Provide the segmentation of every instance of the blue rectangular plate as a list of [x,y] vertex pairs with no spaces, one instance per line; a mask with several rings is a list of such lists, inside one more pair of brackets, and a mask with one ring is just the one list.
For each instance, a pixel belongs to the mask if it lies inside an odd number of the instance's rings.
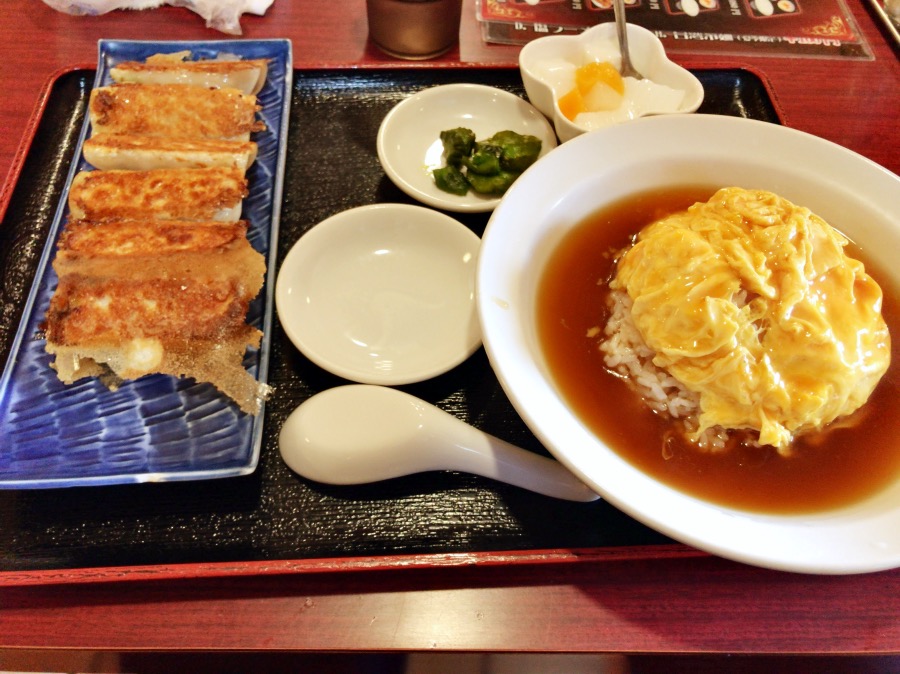
[[[66,199],[72,178],[78,171],[89,167],[81,157],[82,142],[90,135],[90,122],[86,116],[73,162],[0,383],[0,489],[28,489],[220,478],[251,473],[257,466],[262,439],[263,411],[254,417],[241,412],[233,402],[209,384],[155,374],[123,384],[115,393],[94,379],[84,379],[67,386],[58,381],[40,329],[58,279],[51,265],[58,237],[68,214]],[[265,333],[260,348],[249,351],[244,364],[259,382],[266,382],[271,341],[275,258],[282,193],[293,69],[289,40],[235,40],[188,42],[100,41],[95,87],[111,84],[110,68],[121,61],[143,60],[151,54],[189,50],[194,58],[214,58],[220,54],[231,54],[247,59],[269,59],[268,79],[258,98],[266,130],[253,135],[259,147],[257,160],[248,172],[249,194],[243,205],[243,218],[249,222],[248,238],[255,249],[266,257],[268,270],[264,289],[251,305],[247,321]]]

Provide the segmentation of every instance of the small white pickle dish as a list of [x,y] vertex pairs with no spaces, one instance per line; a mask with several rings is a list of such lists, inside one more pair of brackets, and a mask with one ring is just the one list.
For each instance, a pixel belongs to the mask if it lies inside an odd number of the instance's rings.
[[614,110],[581,113],[573,122],[560,111],[559,99],[575,87],[575,69],[591,62],[608,62],[620,71],[621,60],[614,21],[597,25],[577,35],[544,36],[523,46],[519,58],[520,71],[528,98],[534,106],[552,121],[560,141],[565,142],[580,134],[649,115],[694,113],[703,102],[704,88],[697,77],[668,58],[662,43],[652,32],[640,26],[626,24],[631,62],[645,79],[640,81],[625,77],[625,91],[622,103]]
[[456,220],[435,210],[408,204],[372,204],[340,212],[315,225],[296,242],[283,261],[276,283],[275,298],[278,317],[290,341],[313,363],[340,377],[363,384],[398,385],[414,383],[442,374],[463,362],[482,345],[475,303],[475,269],[480,243],[479,236]]
[[479,194],[471,190],[464,196],[447,193],[436,187],[431,171],[445,164],[440,131],[461,127],[470,128],[481,141],[500,131],[512,131],[537,137],[542,141],[541,157],[557,146],[556,133],[543,114],[522,98],[505,90],[478,84],[460,83],[430,87],[418,92],[398,103],[384,118],[377,134],[377,153],[383,169],[394,184],[409,196],[428,206],[454,212],[490,212],[499,202],[501,197]]

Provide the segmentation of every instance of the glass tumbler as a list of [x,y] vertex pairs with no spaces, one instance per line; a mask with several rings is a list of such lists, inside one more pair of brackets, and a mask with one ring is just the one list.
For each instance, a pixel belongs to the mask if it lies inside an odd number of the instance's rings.
[[436,57],[446,52],[458,41],[462,0],[367,0],[367,12],[370,37],[379,48],[390,56],[403,59],[422,60]]

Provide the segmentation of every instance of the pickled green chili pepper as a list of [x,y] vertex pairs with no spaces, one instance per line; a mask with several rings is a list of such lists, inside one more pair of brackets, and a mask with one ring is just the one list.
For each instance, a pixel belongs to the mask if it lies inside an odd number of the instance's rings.
[[490,138],[475,145],[478,152],[478,145],[490,145],[499,149],[501,167],[506,170],[522,172],[538,159],[541,148],[541,140],[532,135],[522,135],[512,131],[502,131],[495,134]]
[[500,170],[502,171],[492,175],[480,175],[471,172],[467,174],[466,179],[471,188],[478,193],[490,195],[501,195],[506,192],[515,180],[519,177],[520,173]]
[[462,196],[468,193],[469,186],[466,177],[459,169],[452,165],[448,165],[434,170],[433,175],[437,187],[446,192]]
[[469,173],[473,173],[486,176],[494,175],[500,172],[501,168],[500,157],[495,153],[481,149],[473,154],[469,157],[465,158],[463,162]]
[[440,139],[442,143],[447,164],[449,165],[458,166],[463,160],[471,155],[476,141],[475,133],[469,129],[460,127],[453,129],[447,130],[440,132]]
[[498,132],[486,140],[476,141],[474,131],[461,127],[440,132],[440,136],[447,165],[432,172],[437,188],[450,193],[462,196],[470,189],[485,195],[502,195],[522,172],[537,160],[541,150],[541,140],[534,136],[520,134],[508,130]]

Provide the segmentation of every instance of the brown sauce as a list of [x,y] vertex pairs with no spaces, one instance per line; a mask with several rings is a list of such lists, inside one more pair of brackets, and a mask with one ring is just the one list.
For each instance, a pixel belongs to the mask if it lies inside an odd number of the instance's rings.
[[[890,485],[900,474],[900,443],[897,422],[900,417],[900,301],[887,285],[888,277],[867,263],[867,270],[881,285],[884,295],[883,313],[892,335],[892,359],[889,369],[866,404],[846,421],[839,420],[828,429],[796,439],[789,457],[780,456],[772,447],[742,447],[718,454],[702,452],[685,441],[676,441],[672,458],[663,458],[663,436],[673,423],[651,412],[624,382],[607,372],[595,338],[586,337],[589,327],[605,325],[609,312],[605,303],[609,288],[603,282],[613,275],[612,251],[623,248],[642,227],[660,217],[684,209],[696,201],[707,201],[714,188],[690,187],[663,192],[635,195],[589,217],[568,233],[551,257],[540,278],[536,309],[538,334],[545,357],[563,397],[583,423],[623,457],[649,475],[681,491],[706,500],[743,510],[789,514],[819,512],[855,503]],[[866,261],[857,249],[848,249],[852,256]]]

